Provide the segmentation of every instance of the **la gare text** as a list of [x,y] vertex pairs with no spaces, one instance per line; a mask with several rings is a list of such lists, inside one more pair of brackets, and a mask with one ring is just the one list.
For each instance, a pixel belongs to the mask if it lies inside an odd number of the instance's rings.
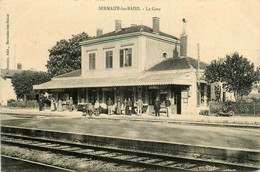
[[99,10],[109,10],[113,11],[111,10],[116,11],[160,11],[161,9],[162,8],[154,7],[148,7],[142,8],[138,6],[129,6],[125,7],[119,6],[99,6]]

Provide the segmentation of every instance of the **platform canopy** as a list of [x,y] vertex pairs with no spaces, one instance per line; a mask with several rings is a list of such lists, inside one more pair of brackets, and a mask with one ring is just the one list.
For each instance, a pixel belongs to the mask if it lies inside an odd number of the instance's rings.
[[87,77],[74,77],[58,78],[54,78],[50,81],[39,85],[34,85],[33,88],[35,90],[58,89],[78,88],[99,87],[110,87],[133,86],[138,86],[161,85],[191,85],[191,77],[190,73],[186,72],[187,73],[181,73],[149,72],[142,72],[144,73],[135,74],[124,76],[102,77],[89,78]]

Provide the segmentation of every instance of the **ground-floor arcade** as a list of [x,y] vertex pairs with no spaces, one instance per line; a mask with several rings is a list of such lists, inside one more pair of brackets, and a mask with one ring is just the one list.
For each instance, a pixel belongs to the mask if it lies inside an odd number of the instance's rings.
[[198,107],[207,106],[207,102],[210,100],[211,90],[209,85],[204,84],[200,84],[200,88],[195,85],[183,85],[169,84],[167,85],[155,85],[133,86],[128,86],[106,87],[96,87],[78,88],[56,89],[51,89],[46,91],[52,94],[56,101],[62,100],[63,101],[68,101],[71,96],[75,105],[80,105],[88,103],[94,104],[97,100],[102,104],[106,105],[109,97],[115,104],[118,100],[122,102],[129,99],[129,98],[133,101],[135,106],[137,105],[135,103],[140,97],[147,108],[147,113],[153,113],[153,106],[157,96],[161,102],[161,107],[164,108],[165,104],[164,103],[167,97],[171,100],[171,114],[183,114],[193,112],[194,114],[194,108],[197,109]]
[[125,99],[130,99],[134,103],[138,100],[139,96],[147,107],[148,105],[148,113],[153,113],[153,105],[157,97],[159,98],[162,103],[161,106],[163,107],[167,96],[171,101],[171,113],[176,114],[197,114],[202,109],[204,109],[211,98],[211,94],[214,92],[210,86],[201,78],[198,83],[196,72],[191,70],[171,71],[144,72],[126,75],[104,76],[88,77],[76,76],[72,77],[72,76],[65,77],[65,76],[54,78],[50,81],[39,85],[34,85],[34,89],[42,92],[46,91],[52,93],[56,101],[62,100],[66,101],[71,97],[73,98],[73,102],[76,106],[84,104],[94,104],[96,100],[106,106],[109,96],[115,104],[119,99],[123,103]]

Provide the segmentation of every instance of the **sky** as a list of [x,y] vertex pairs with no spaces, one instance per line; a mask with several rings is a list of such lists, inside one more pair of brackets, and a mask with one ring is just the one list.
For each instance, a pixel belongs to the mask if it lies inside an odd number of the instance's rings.
[[[9,63],[10,69],[16,68],[16,63],[22,63],[22,69],[34,69],[40,71],[47,71],[45,66],[49,57],[48,49],[51,49],[60,39],[68,39],[73,35],[85,32],[91,36],[95,36],[97,28],[102,28],[104,33],[113,31],[115,27],[115,20],[122,20],[122,27],[127,27],[133,24],[141,24],[152,27],[152,17],[160,17],[160,31],[179,37],[182,31],[182,19],[185,18],[187,22],[186,27],[186,32],[188,36],[188,56],[198,58],[197,44],[199,43],[200,47],[200,59],[205,62],[209,63],[215,59],[220,58],[232,53],[237,52],[247,58],[257,66],[260,66],[260,0],[163,0],[92,0],[0,0],[1,50],[1,68],[6,68],[8,56],[5,51],[9,50],[10,61]],[[140,11],[122,10],[99,10],[100,6],[140,7]]]

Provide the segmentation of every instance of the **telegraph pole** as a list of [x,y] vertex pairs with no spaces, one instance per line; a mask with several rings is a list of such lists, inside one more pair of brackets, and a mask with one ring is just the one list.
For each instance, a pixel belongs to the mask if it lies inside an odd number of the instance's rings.
[[201,99],[200,90],[200,73],[199,75],[200,67],[200,45],[201,44],[197,43],[197,54],[198,52],[197,56],[198,55],[197,59],[198,57],[197,68],[197,76],[196,74],[197,78],[197,88],[198,102],[197,104],[199,107]]
[[16,45],[14,45],[14,70],[18,69],[17,68],[16,63]]

